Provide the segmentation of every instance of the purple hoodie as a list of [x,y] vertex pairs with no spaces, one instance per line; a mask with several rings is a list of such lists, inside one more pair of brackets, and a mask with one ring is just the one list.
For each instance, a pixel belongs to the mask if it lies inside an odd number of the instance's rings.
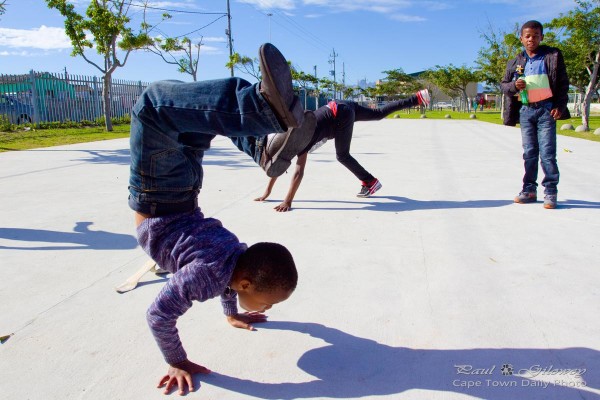
[[193,299],[201,302],[220,295],[225,315],[237,315],[237,294],[232,290],[226,290],[229,284],[238,258],[247,248],[246,244],[240,242],[235,235],[223,227],[220,221],[212,218],[205,218],[199,208],[192,212],[149,218],[143,221],[137,229],[139,243],[146,252],[160,267],[174,274],[163,288],[147,312],[147,321],[166,362],[172,365],[188,359],[180,340],[176,326],[177,318],[185,313],[192,305]]

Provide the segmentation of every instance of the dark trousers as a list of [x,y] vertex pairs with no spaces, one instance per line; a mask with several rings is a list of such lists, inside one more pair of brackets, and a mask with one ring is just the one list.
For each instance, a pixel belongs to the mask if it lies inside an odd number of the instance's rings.
[[409,98],[391,102],[380,108],[373,109],[362,106],[354,102],[348,102],[342,101],[338,102],[338,110],[337,115],[333,122],[336,124],[335,144],[336,154],[336,159],[356,176],[360,180],[364,182],[370,182],[376,178],[360,165],[360,164],[350,153],[354,122],[361,121],[374,121],[379,120],[396,111],[418,105],[417,97],[414,95]]

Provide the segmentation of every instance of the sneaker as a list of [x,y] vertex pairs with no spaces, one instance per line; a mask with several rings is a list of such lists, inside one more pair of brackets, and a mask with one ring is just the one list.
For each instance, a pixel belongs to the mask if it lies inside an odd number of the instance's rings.
[[415,93],[416,97],[417,96],[418,103],[419,105],[423,105],[425,107],[429,106],[430,102],[430,97],[428,89],[423,89]]
[[287,132],[270,134],[267,136],[266,145],[261,149],[261,153],[260,165],[265,171],[269,177],[277,177],[283,174],[291,164],[291,160],[307,147],[311,140],[315,131],[316,125],[316,118],[313,112],[306,110],[304,114],[302,125],[297,128],[290,128]]
[[362,184],[360,192],[357,195],[357,197],[361,197],[365,198],[370,196],[382,188],[382,185],[378,179],[376,179],[368,183],[363,181]]
[[298,98],[294,93],[292,83],[292,78],[289,65],[284,57],[275,46],[269,43],[264,43],[259,50],[259,61],[262,78],[260,85],[260,92],[263,96],[277,117],[283,129],[288,129],[298,127],[302,123],[303,115],[303,108]]
[[553,194],[549,194],[544,196],[544,208],[547,209],[555,209],[557,206],[557,195]]
[[523,191],[519,193],[519,194],[514,200],[515,203],[520,203],[522,204],[536,202],[537,200],[537,196],[536,192],[529,192]]

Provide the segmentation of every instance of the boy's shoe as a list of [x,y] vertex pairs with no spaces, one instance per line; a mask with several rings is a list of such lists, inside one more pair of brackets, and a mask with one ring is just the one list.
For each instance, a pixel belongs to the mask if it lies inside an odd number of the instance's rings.
[[307,110],[304,113],[303,121],[300,127],[288,129],[286,133],[279,133],[269,134],[266,141],[266,145],[261,149],[261,153],[260,165],[265,171],[269,177],[277,177],[284,173],[291,164],[291,160],[307,147],[314,134],[316,126],[316,117],[312,111]]
[[362,184],[360,192],[357,195],[357,197],[361,197],[365,198],[370,196],[380,189],[381,189],[382,185],[378,179],[374,179],[373,181],[369,182],[368,183],[363,181]]
[[157,266],[151,271],[155,273],[153,274],[160,275],[165,275],[171,273],[167,270]]
[[555,209],[557,206],[557,195],[553,195],[549,194],[544,196],[544,208],[547,209]]
[[275,46],[269,43],[264,43],[259,50],[259,60],[262,80],[260,84],[260,92],[268,103],[278,119],[283,129],[288,129],[298,127],[302,123],[303,115],[303,108],[298,98],[294,93],[292,85],[292,78],[290,68],[285,58]]
[[430,102],[430,97],[428,89],[422,89],[415,93],[417,97],[419,105],[423,105],[425,107],[429,106]]
[[519,194],[514,200],[515,203],[520,203],[522,204],[536,202],[537,200],[537,193],[535,192],[529,192],[523,191],[519,193]]

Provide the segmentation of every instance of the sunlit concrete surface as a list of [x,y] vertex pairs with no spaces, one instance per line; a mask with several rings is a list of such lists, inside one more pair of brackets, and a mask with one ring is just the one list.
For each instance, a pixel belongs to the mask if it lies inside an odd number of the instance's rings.
[[[269,202],[253,202],[268,183],[264,172],[225,138],[217,138],[205,158],[205,181],[199,200],[205,214],[219,219],[244,242],[280,241],[293,252],[299,271],[299,286],[290,299],[269,311],[269,321],[252,333],[228,326],[217,299],[193,306],[177,323],[190,359],[213,370],[211,375],[196,377],[197,391],[187,397],[202,399],[478,399],[599,399],[600,391],[600,143],[558,136],[558,155],[561,178],[558,210],[544,210],[540,188],[537,204],[519,205],[511,201],[521,188],[522,168],[520,129],[468,120],[405,120],[401,118],[355,124],[352,154],[384,184],[372,198],[358,199],[359,181],[336,161],[332,142],[310,155],[304,179],[290,213],[277,213],[273,209],[286,194],[291,173],[280,178]],[[4,399],[159,399],[165,397],[155,384],[168,370],[146,324],[145,312],[166,280],[148,272],[134,291],[119,295],[114,289],[148,260],[137,244],[127,197],[129,146],[125,139],[0,154],[0,336],[15,333],[0,348],[0,396]]]

